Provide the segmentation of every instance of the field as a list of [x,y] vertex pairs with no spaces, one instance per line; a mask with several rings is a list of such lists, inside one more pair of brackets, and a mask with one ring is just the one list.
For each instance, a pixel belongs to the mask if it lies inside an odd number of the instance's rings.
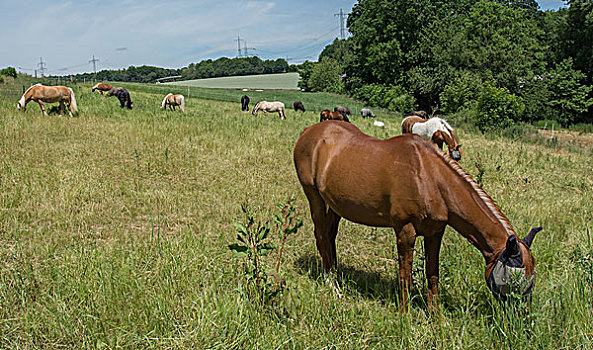
[[[191,89],[184,114],[159,110],[166,88],[128,84],[135,107],[132,111],[119,109],[119,101],[90,94],[90,85],[75,86],[80,113],[77,117],[42,116],[37,105],[31,104],[25,114],[16,110],[14,100],[0,100],[0,349],[68,348],[200,349],[593,349],[593,153],[589,148],[481,134],[459,125],[457,132],[465,153],[460,165],[474,177],[479,177],[521,237],[533,226],[545,226],[532,246],[537,263],[537,282],[528,316],[510,311],[494,300],[484,281],[484,262],[479,252],[451,228],[447,229],[441,251],[440,314],[427,313],[421,237],[417,242],[411,310],[407,315],[398,314],[396,245],[393,230],[371,228],[342,220],[338,237],[338,259],[344,297],[340,299],[323,281],[307,202],[296,177],[292,159],[292,149],[302,129],[318,121],[318,111],[299,113],[287,109],[288,120],[242,113],[234,92],[208,99],[208,90]],[[305,225],[287,241],[282,268],[286,289],[272,306],[257,303],[243,272],[243,262],[232,255],[227,246],[236,240],[235,223],[245,223],[241,205],[250,206],[259,222],[277,214],[276,204],[294,194],[298,215]],[[387,125],[381,129],[355,115],[352,122],[365,132],[382,139],[398,135],[401,116],[383,112],[378,116]],[[286,102],[297,98],[315,108],[350,102],[337,96],[286,92]]]
[[299,79],[299,74],[295,72],[290,73],[244,76],[226,77],[191,80],[166,83],[166,85],[187,86],[192,86],[206,88],[249,89],[271,89],[294,90],[298,90],[297,83]]

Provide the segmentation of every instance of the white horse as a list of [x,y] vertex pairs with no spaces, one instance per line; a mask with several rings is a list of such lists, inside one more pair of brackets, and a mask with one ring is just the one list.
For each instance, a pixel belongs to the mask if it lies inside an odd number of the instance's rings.
[[256,104],[254,108],[253,107],[252,115],[257,115],[259,110],[263,111],[265,116],[267,117],[267,113],[270,112],[278,112],[281,119],[286,119],[285,111],[285,107],[284,103],[276,101],[274,102],[261,101]]
[[169,109],[174,111],[175,110],[175,106],[179,106],[180,107],[180,111],[184,113],[185,111],[185,105],[184,96],[180,94],[175,95],[171,93],[168,93],[163,100],[161,105],[161,109],[166,109],[166,106],[169,105]]
[[427,140],[432,140],[441,150],[443,143],[446,143],[449,149],[450,156],[458,162],[461,158],[461,153],[460,149],[461,145],[459,144],[453,128],[443,119],[436,117],[426,120],[418,116],[413,115],[404,118],[401,124],[402,128],[402,133],[411,133],[416,134]]

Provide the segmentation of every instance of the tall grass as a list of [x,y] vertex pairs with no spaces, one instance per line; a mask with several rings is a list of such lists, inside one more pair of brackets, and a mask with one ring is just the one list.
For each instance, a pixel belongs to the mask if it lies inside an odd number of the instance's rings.
[[[529,315],[513,314],[494,301],[484,282],[484,261],[478,251],[452,229],[447,229],[441,252],[441,314],[427,315],[421,237],[417,242],[411,310],[408,315],[398,315],[396,244],[392,230],[371,228],[343,221],[338,238],[338,253],[345,297],[340,300],[322,280],[307,202],[298,183],[292,160],[292,148],[302,129],[318,120],[317,112],[289,113],[287,121],[240,112],[240,103],[188,98],[185,114],[159,110],[163,94],[146,92],[129,84],[135,110],[121,110],[117,99],[90,95],[90,86],[75,87],[80,111],[79,117],[42,116],[37,106],[31,105],[25,113],[15,111],[13,100],[0,103],[0,348],[150,348],[275,349],[279,348],[380,349],[406,348],[463,349],[547,349],[589,349],[593,347],[593,237],[593,185],[591,153],[551,148],[503,138],[488,138],[458,127],[458,135],[464,145],[463,168],[476,175],[475,161],[479,154],[484,188],[498,203],[521,237],[533,226],[543,225],[545,230],[537,236],[533,248],[538,274]],[[275,212],[274,204],[295,193],[297,212],[306,224],[288,241],[284,253],[287,290],[280,306],[265,309],[253,303],[242,282],[242,271],[226,246],[236,238],[232,223],[241,221],[241,204],[248,203],[260,220]],[[368,120],[354,117],[354,123],[366,133],[383,138],[398,135],[400,117],[384,114],[386,128],[374,128]],[[293,96],[305,101],[305,94]]]

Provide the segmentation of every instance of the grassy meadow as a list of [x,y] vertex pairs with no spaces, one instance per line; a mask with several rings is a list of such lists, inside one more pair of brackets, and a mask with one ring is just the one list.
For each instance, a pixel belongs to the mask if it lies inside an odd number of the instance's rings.
[[192,86],[206,88],[230,88],[241,89],[245,88],[250,89],[276,89],[299,90],[297,85],[299,78],[299,73],[295,72],[290,73],[266,74],[243,76],[221,77],[189,80],[167,83],[165,85],[182,86]]
[[[342,220],[338,237],[338,259],[344,297],[339,299],[323,280],[307,202],[296,177],[291,150],[303,128],[318,121],[318,112],[295,113],[288,107],[286,120],[241,112],[236,97],[203,99],[192,88],[185,114],[159,110],[165,92],[128,83],[135,110],[120,110],[119,101],[90,93],[90,85],[75,86],[80,113],[77,117],[44,116],[33,102],[25,113],[16,111],[16,100],[0,100],[0,349],[183,349],[593,349],[593,151],[556,143],[515,140],[494,135],[485,136],[461,125],[456,129],[465,153],[460,165],[474,177],[479,175],[486,191],[494,198],[522,238],[532,226],[545,226],[532,246],[537,263],[537,281],[528,317],[511,312],[494,300],[484,281],[484,262],[479,252],[451,228],[447,229],[441,251],[440,314],[427,314],[421,238],[417,240],[411,308],[407,315],[398,314],[396,241],[392,230],[362,226]],[[241,205],[251,206],[257,220],[265,220],[278,211],[275,205],[294,193],[298,215],[305,225],[288,240],[282,265],[286,289],[274,305],[259,305],[247,286],[242,263],[227,248],[236,238],[234,222],[244,222]],[[400,115],[379,113],[386,128],[378,128],[354,114],[353,123],[370,135],[383,138],[399,135]],[[297,97],[307,106],[332,107],[335,103],[350,103],[336,96],[290,92],[285,101]]]

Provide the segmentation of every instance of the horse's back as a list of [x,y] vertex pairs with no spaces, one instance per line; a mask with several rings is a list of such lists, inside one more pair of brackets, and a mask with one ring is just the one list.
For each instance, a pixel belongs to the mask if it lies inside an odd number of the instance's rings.
[[[352,124],[335,121],[329,121],[316,124],[306,129],[297,142],[294,153],[294,159],[298,176],[302,186],[318,193],[329,206],[339,215],[352,221],[374,226],[392,226],[391,218],[396,217],[404,221],[425,209],[420,194],[436,190],[433,182],[423,183],[423,177],[427,177],[425,162],[434,160],[434,152],[429,144],[416,135],[408,134],[385,140],[377,139],[364,134]],[[411,208],[409,213],[403,208]]]
[[402,133],[412,133],[413,126],[417,123],[424,123],[427,121],[426,120],[418,116],[413,115],[407,117],[403,119],[401,124],[402,128]]

